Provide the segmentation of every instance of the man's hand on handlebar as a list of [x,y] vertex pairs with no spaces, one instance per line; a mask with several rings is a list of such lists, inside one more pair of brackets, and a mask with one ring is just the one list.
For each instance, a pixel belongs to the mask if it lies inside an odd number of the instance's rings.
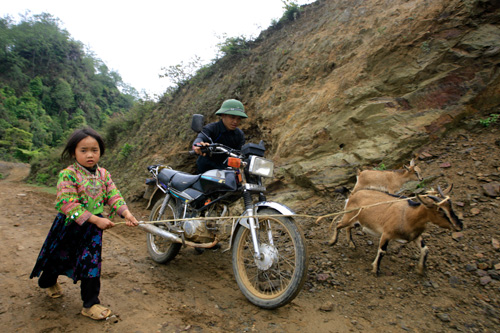
[[204,148],[202,152],[202,147],[209,146],[210,146],[210,143],[205,142],[201,142],[196,144],[193,146],[193,151],[198,155],[205,156],[207,155],[206,150]]

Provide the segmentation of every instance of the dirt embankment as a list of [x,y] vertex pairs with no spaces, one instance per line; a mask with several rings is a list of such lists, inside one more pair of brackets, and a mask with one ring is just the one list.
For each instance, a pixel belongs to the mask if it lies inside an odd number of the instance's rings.
[[[465,230],[458,234],[430,225],[424,237],[430,249],[427,274],[422,277],[414,272],[418,254],[417,246],[391,243],[381,265],[381,275],[376,278],[369,272],[376,253],[377,239],[358,230],[353,232],[358,247],[354,250],[347,248],[343,235],[334,248],[324,245],[331,233],[328,222],[317,225],[311,220],[299,220],[306,234],[309,254],[309,274],[305,287],[292,303],[274,311],[263,310],[251,305],[239,291],[233,277],[229,252],[207,251],[200,255],[190,248],[182,249],[178,257],[168,265],[157,265],[148,258],[144,231],[121,225],[105,232],[101,302],[112,309],[115,316],[104,322],[95,322],[80,315],[79,287],[66,278],[60,278],[65,295],[59,299],[49,299],[28,276],[55,215],[53,207],[54,195],[21,182],[27,173],[26,166],[1,164],[1,173],[8,176],[0,181],[0,254],[2,261],[0,268],[0,325],[5,332],[93,332],[97,331],[118,332],[227,332],[319,332],[378,331],[441,332],[445,331],[490,332],[498,331],[500,314],[499,250],[498,243],[500,239],[498,194],[489,196],[484,185],[494,189],[500,178],[500,131],[498,127],[456,131],[433,145],[421,148],[419,163],[425,176],[440,175],[433,185],[451,183],[455,185],[452,196],[456,213],[464,219]],[[316,204],[297,209],[310,214],[324,214],[336,209],[333,199],[316,198]],[[143,202],[130,203],[138,219],[148,220]]]

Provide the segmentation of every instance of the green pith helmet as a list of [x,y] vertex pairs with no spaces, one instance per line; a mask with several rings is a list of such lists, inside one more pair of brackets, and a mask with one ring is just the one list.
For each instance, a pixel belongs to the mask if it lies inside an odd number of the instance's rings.
[[239,101],[234,99],[230,99],[223,102],[220,109],[216,112],[216,115],[220,115],[224,114],[238,116],[243,118],[247,118],[248,117],[245,112],[243,104]]

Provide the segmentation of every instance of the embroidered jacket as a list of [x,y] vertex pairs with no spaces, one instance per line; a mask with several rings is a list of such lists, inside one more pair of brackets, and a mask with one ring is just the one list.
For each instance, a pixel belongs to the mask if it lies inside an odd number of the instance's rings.
[[110,218],[117,214],[121,216],[124,211],[128,209],[124,200],[111,178],[109,172],[103,168],[97,167],[94,175],[78,163],[75,163],[60,172],[57,187],[57,200],[55,208],[60,212],[66,216],[66,223],[73,221],[81,225],[93,215],[99,214],[103,212],[105,203],[111,207]]

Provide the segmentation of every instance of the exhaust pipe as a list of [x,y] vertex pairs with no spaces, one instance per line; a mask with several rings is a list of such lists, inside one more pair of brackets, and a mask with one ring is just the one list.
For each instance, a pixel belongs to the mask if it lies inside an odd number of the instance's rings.
[[188,241],[183,242],[181,238],[178,237],[174,234],[165,230],[150,224],[147,224],[141,221],[137,226],[143,229],[147,232],[158,236],[164,238],[169,241],[175,243],[179,243],[187,245],[192,247],[205,248],[210,248],[214,246],[219,242],[216,238],[212,243],[196,243]]
[[161,237],[166,239],[171,242],[178,243],[182,243],[182,240],[174,234],[153,225],[144,223],[140,223],[139,222],[138,227],[142,228],[147,232]]

